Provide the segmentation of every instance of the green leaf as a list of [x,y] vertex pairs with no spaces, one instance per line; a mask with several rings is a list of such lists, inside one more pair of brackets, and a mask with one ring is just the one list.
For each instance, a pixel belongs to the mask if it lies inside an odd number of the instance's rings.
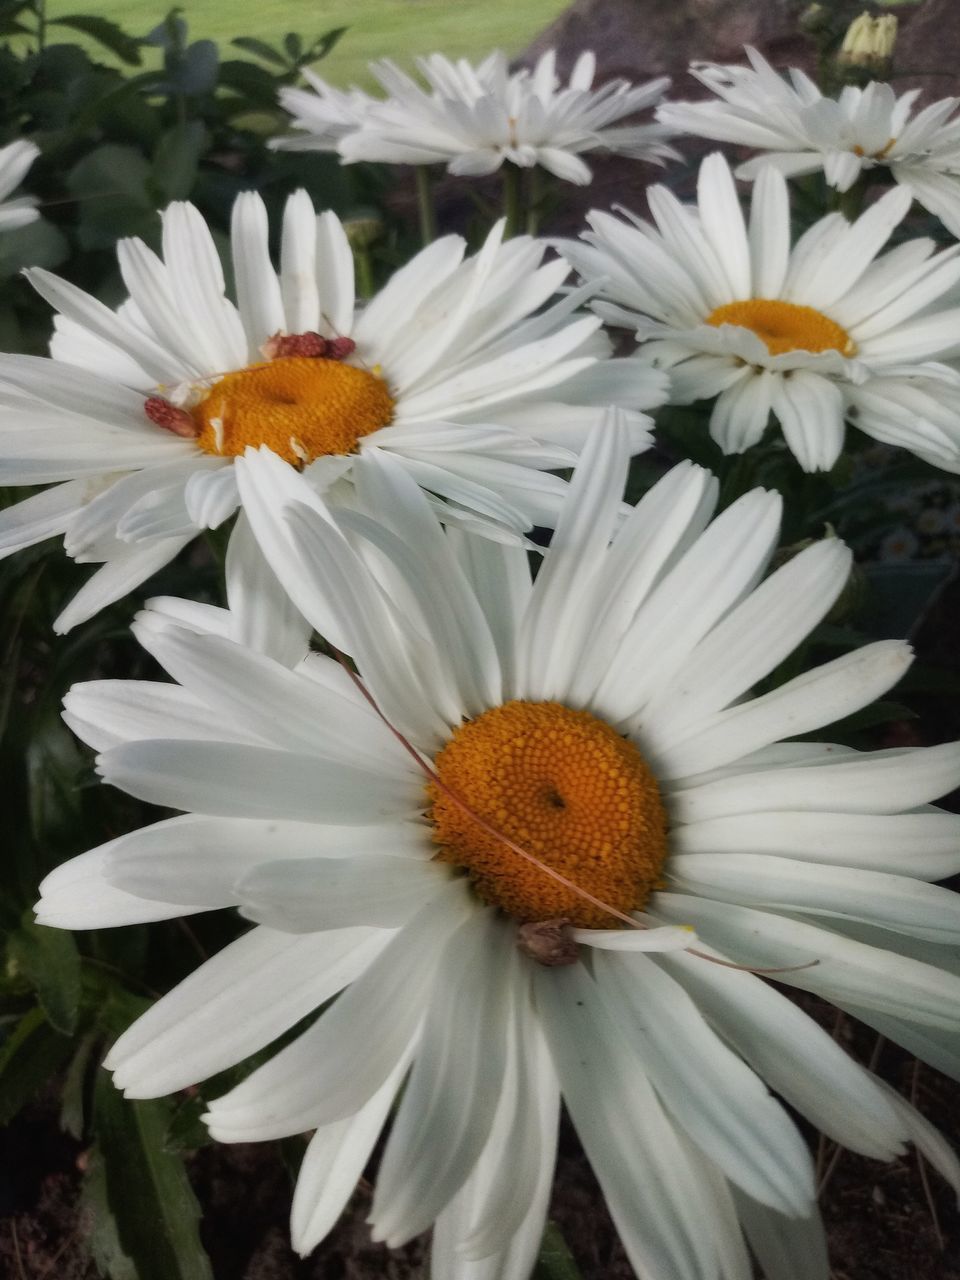
[[70,1053],[71,1041],[51,1028],[41,1008],[35,1006],[19,1022],[4,1042],[0,1054],[0,1124],[6,1124],[62,1066]]
[[107,1182],[103,1158],[98,1148],[94,1147],[90,1152],[83,1187],[83,1202],[90,1225],[88,1244],[99,1274],[107,1280],[139,1280],[138,1268],[121,1246],[117,1225],[107,1195]]
[[251,37],[238,37],[231,40],[233,45],[285,69],[287,65],[286,59],[274,48],[264,41]]
[[37,924],[29,911],[9,940],[9,955],[11,963],[30,981],[36,991],[40,1004],[53,1028],[65,1035],[72,1035],[76,1027],[81,995],[80,957],[73,936],[67,931]]
[[68,190],[80,200],[78,241],[82,249],[112,249],[120,235],[150,234],[156,222],[155,203],[148,188],[151,172],[150,165],[140,151],[132,147],[108,143],[94,149],[81,159],[70,172],[67,179]]
[[124,1257],[134,1264],[137,1280],[213,1280],[210,1262],[200,1242],[198,1227],[200,1210],[180,1158],[164,1149],[164,1138],[170,1123],[170,1105],[164,1100],[132,1101],[124,1099],[105,1072],[99,1072],[95,1086],[94,1119],[98,1149],[102,1158],[105,1200],[115,1225],[115,1241]]
[[299,59],[299,65],[307,65],[326,57],[332,50],[349,28],[344,26],[330,30],[317,39],[306,54]]
[[120,60],[129,65],[136,66],[141,64],[140,41],[124,32],[117,24],[103,17],[86,14],[78,14],[48,19],[48,24],[65,26],[88,36],[116,55]]
[[82,1039],[78,1048],[71,1061],[65,1076],[61,1097],[60,1128],[77,1140],[81,1139],[84,1129],[85,1106],[84,1101],[85,1089],[91,1058],[99,1039],[95,1032],[90,1032]]
[[544,1232],[533,1280],[581,1280],[580,1272],[558,1227],[552,1222],[548,1222]]
[[209,133],[201,121],[193,120],[178,125],[164,133],[161,137],[153,155],[153,174],[156,185],[164,201],[188,199],[193,189],[200,159],[209,145]]
[[8,280],[17,275],[26,266],[40,266],[50,270],[68,259],[70,251],[68,240],[53,223],[42,216],[33,222],[21,227],[5,231],[0,242],[0,279]]
[[87,761],[76,741],[65,727],[57,714],[52,710],[36,724],[27,748],[28,795],[31,833],[36,844],[44,849],[59,844],[69,845],[82,821],[82,804],[77,784],[80,777],[88,768]]
[[207,1127],[203,1122],[201,1117],[208,1108],[210,1102],[197,1091],[177,1106],[172,1116],[164,1141],[165,1150],[175,1153],[195,1150],[211,1144],[213,1140]]
[[186,50],[173,71],[171,78],[171,88],[173,92],[189,95],[211,94],[216,88],[219,63],[219,52],[216,43],[211,40],[199,40],[191,44]]

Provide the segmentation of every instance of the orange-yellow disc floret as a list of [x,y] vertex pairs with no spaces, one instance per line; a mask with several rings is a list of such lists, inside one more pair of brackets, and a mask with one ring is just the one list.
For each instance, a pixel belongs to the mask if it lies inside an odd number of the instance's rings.
[[[603,902],[626,914],[642,907],[657,884],[666,855],[666,816],[655,778],[637,748],[596,716],[553,702],[510,701],[458,727],[434,760],[439,780],[471,810],[505,836]],[[578,927],[623,928],[623,922],[561,884],[482,827],[436,783],[429,783],[430,813],[439,859],[466,869],[479,896],[524,923],[565,917]]]
[[224,375],[192,411],[199,430],[197,443],[205,452],[217,455],[241,455],[246,447],[265,445],[296,466],[321,456],[354,453],[360,438],[392,422],[395,407],[385,382],[373,373],[337,360],[303,357],[281,357]]
[[751,299],[725,304],[715,309],[706,319],[706,323],[713,326],[728,324],[749,328],[765,345],[773,356],[796,350],[815,352],[835,350],[847,358],[856,354],[856,344],[844,328],[814,308],[774,299]]

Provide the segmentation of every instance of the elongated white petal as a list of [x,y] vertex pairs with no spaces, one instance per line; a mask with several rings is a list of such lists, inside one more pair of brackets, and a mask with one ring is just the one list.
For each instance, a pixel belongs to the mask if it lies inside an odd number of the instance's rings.
[[[454,882],[397,934],[365,972],[313,1026],[240,1085],[211,1104],[206,1120],[213,1136],[220,1141],[251,1141],[296,1133],[348,1117],[360,1109],[382,1085],[405,1056],[427,1010],[437,977],[437,966],[445,942],[473,909],[462,882]],[[369,1028],[377,1027],[376,1037],[371,1041]]]
[[300,937],[257,927],[219,952],[147,1011],[113,1045],[104,1064],[114,1072],[114,1082],[130,1097],[157,1097],[206,1078],[256,1052],[363,973],[382,950],[389,936],[372,929],[347,929]]
[[[822,1131],[849,1148],[878,1159],[890,1159],[902,1152],[906,1132],[884,1097],[872,1084],[869,1075],[818,1025],[789,1000],[755,975],[680,952],[663,957],[662,966],[682,984],[706,1019],[753,1068],[766,1083]],[[714,955],[701,940],[697,949]]]
[[960,977],[929,965],[839,936],[829,931],[779,915],[689,895],[661,893],[655,897],[656,912],[668,919],[692,923],[706,942],[742,964],[765,969],[777,969],[776,979],[840,1002],[847,1001],[934,1026],[955,1026],[960,1010]]
[[424,1230],[464,1183],[489,1138],[506,1065],[507,1030],[512,1013],[511,990],[512,971],[519,962],[504,925],[491,911],[478,913],[450,938],[441,960],[441,974],[428,1010],[413,1067],[381,1163],[371,1215],[374,1237],[396,1247]]
[[646,957],[600,955],[594,959],[594,975],[611,1008],[617,1010],[620,1029],[643,1064],[667,1109],[689,1137],[734,1182],[748,1194],[780,1212],[803,1216],[814,1200],[813,1171],[808,1149],[781,1106],[770,1096],[761,1080],[712,1032],[694,1004],[678,984]]

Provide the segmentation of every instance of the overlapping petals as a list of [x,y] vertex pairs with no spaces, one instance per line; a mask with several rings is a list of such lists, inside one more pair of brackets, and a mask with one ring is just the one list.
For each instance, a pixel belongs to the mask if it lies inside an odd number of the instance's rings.
[[273,146],[290,149],[338,150],[344,162],[369,161],[422,164],[444,163],[452,174],[477,176],[493,172],[506,162],[526,168],[538,165],[566,181],[587,184],[593,175],[580,155],[597,149],[658,163],[680,157],[666,141],[672,132],[658,123],[622,123],[659,102],[670,81],[662,78],[637,87],[616,79],[594,90],[595,58],[591,52],[580,55],[566,85],[557,76],[555,50],[543,54],[534,67],[510,72],[505,54],[496,51],[476,67],[463,59],[452,62],[438,53],[416,61],[426,88],[386,59],[370,66],[387,96],[378,101],[355,90],[346,96],[313,77],[314,93],[284,89],[280,102],[291,112],[296,133],[273,140]]
[[[761,439],[773,414],[789,447],[806,471],[829,470],[842,452],[846,422],[879,440],[907,449],[941,469],[960,472],[960,375],[943,361],[957,352],[960,311],[949,303],[960,276],[960,262],[954,250],[937,253],[931,240],[915,239],[879,254],[912,203],[909,191],[902,187],[885,195],[850,225],[839,213],[820,218],[791,248],[788,194],[782,173],[767,166],[756,180],[749,219],[745,221],[727,162],[718,153],[705,160],[700,170],[697,209],[682,206],[666,188],[652,187],[648,194],[653,225],[595,212],[582,242],[563,242],[562,250],[584,279],[598,285],[597,311],[611,324],[634,328],[650,363],[670,370],[675,404],[715,398],[709,431],[725,453],[742,453]],[[723,315],[732,306],[759,307],[771,304],[797,326],[796,340],[773,347],[760,322],[755,329]],[[838,335],[836,347],[803,331],[811,319]]]
[[765,153],[738,166],[737,177],[754,179],[768,163],[791,177],[823,170],[828,185],[841,192],[849,190],[863,173],[883,166],[896,182],[907,185],[918,202],[938,217],[954,236],[960,236],[960,99],[946,97],[915,112],[919,89],[898,95],[888,83],[874,81],[864,87],[845,86],[836,98],[826,97],[807,75],[794,67],[783,79],[756,50],[746,48],[750,67],[701,63],[692,65],[691,72],[717,96],[708,102],[674,102],[662,104],[657,118],[673,129],[719,141],[759,148]]
[[[107,1063],[130,1097],[154,1096],[200,1080],[260,1049],[339,991],[339,998],[303,1033],[209,1109],[210,1131],[222,1141],[255,1141],[315,1129],[294,1200],[293,1243],[307,1253],[335,1222],[397,1099],[370,1215],[376,1238],[396,1246],[434,1224],[433,1276],[525,1280],[533,1268],[546,1210],[561,1093],[596,1171],[633,1266],[652,1280],[750,1279],[752,1252],[781,1277],[828,1276],[808,1151],[773,1090],[833,1138],[868,1156],[888,1159],[913,1140],[960,1186],[960,1169],[933,1132],[808,1017],[749,969],[777,969],[777,979],[875,1019],[900,1043],[928,1043],[941,1066],[960,1011],[960,977],[950,949],[960,935],[960,898],[928,882],[960,869],[960,820],[929,805],[960,781],[960,745],[866,753],[797,738],[861,707],[890,688],[911,662],[908,645],[884,641],[827,663],[760,696],[753,692],[827,613],[846,583],[851,556],[835,538],[815,544],[769,574],[781,514],[778,496],[756,489],[714,518],[717,483],[688,462],[673,469],[622,519],[620,503],[630,452],[628,428],[612,420],[591,438],[535,581],[523,548],[440,527],[402,460],[373,447],[354,463],[361,511],[331,505],[274,453],[250,451],[236,466],[245,508],[267,560],[309,623],[354,659],[363,688],[333,659],[307,652],[305,633],[278,624],[253,647],[248,583],[233,578],[229,612],[159,600],[136,624],[138,637],[176,682],[80,685],[67,699],[68,720],[97,750],[100,776],[137,796],[184,812],[68,862],[45,880],[38,918],[56,926],[89,927],[235,905],[257,925],[154,1006],[115,1044]],[[669,818],[666,888],[649,898],[642,929],[578,930],[581,963],[547,969],[516,949],[516,923],[480,901],[452,867],[435,859],[423,769],[462,722],[515,699],[587,710],[630,738],[654,771]]]
[[[393,453],[446,517],[485,529],[489,536],[519,539],[532,523],[552,525],[565,483],[548,471],[569,466],[608,403],[627,410],[636,452],[648,446],[650,421],[643,411],[663,401],[667,378],[634,359],[614,360],[597,318],[578,310],[590,290],[556,296],[570,268],[558,261],[544,263],[545,245],[524,236],[505,243],[497,226],[477,256],[467,257],[460,236],[443,237],[415,257],[365,306],[356,305],[352,256],[341,224],[332,212],[318,216],[302,191],[285,206],[279,272],[269,260],[267,214],[257,194],[242,194],[234,207],[231,245],[237,301],[227,297],[222,264],[207,226],[192,205],[175,203],[164,213],[162,258],[137,239],[120,241],[117,260],[130,297],[116,312],[66,281],[38,268],[28,273],[33,285],[58,311],[51,358],[0,356],[0,478],[7,485],[57,485],[7,510],[0,520],[0,549],[6,554],[60,533],[73,559],[104,564],[56,621],[64,631],[132,589],[178,553],[200,530],[221,525],[239,506],[234,456],[206,448],[146,416],[146,397],[159,396],[192,427],[189,411],[227,374],[263,363],[265,344],[278,335],[317,334],[354,343],[346,364],[374,373],[393,401],[391,421],[361,435],[354,453],[319,455],[304,470],[315,490],[350,501],[353,460],[371,446]],[[606,363],[609,377],[597,382],[595,368]]]

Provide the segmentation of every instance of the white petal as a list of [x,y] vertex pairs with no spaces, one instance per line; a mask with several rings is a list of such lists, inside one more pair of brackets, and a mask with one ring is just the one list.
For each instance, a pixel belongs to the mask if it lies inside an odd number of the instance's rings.
[[40,885],[41,897],[35,907],[37,923],[51,927],[80,930],[93,929],[161,920],[192,914],[191,909],[179,904],[144,899],[113,886],[106,877],[105,869],[114,849],[127,837],[120,837],[63,863],[46,876]]
[[129,593],[176,556],[191,537],[171,537],[134,545],[118,554],[92,575],[55,620],[53,626],[56,633],[63,634]]
[[750,1195],[783,1213],[801,1215],[812,1205],[815,1194],[812,1163],[806,1145],[780,1105],[770,1096],[761,1080],[714,1034],[684,990],[646,956],[595,956],[592,971],[626,1039],[633,1045],[664,1105],[693,1142],[735,1183]]
[[361,928],[300,937],[256,927],[220,951],[142,1015],[113,1045],[104,1063],[114,1074],[114,1082],[129,1097],[158,1097],[214,1075],[264,1047],[363,973],[382,950],[388,934]]
[[301,660],[309,650],[311,627],[291,602],[261,551],[245,512],[241,512],[230,535],[225,562],[226,589],[233,638],[246,647],[291,667]]
[[[429,1005],[444,943],[474,908],[461,882],[454,882],[445,890],[442,899],[429,904],[394,938],[365,972],[311,1028],[233,1090],[211,1104],[206,1121],[217,1141],[252,1141],[296,1133],[353,1115],[374,1095],[405,1056]],[[370,1028],[376,1027],[376,1036],[371,1040]]]
[[263,861],[239,880],[236,891],[243,915],[264,925],[294,933],[306,933],[366,924],[378,928],[398,928],[442,888],[447,871],[432,862],[399,858],[388,853],[347,857],[329,857]]
[[150,740],[118,745],[97,756],[99,776],[140,799],[169,808],[228,817],[270,818],[366,825],[397,817],[411,816],[423,803],[416,786],[363,769],[300,753],[222,741]]
[[[683,985],[710,1024],[747,1061],[767,1084],[819,1129],[848,1148],[884,1161],[902,1153],[906,1133],[884,1096],[874,1087],[867,1072],[824,1030],[787,998],[756,976],[683,953],[673,953],[662,958],[662,966]],[[698,949],[714,955],[700,942]]]
[[426,1229],[465,1181],[485,1146],[493,1121],[506,1065],[507,1029],[512,1012],[510,984],[519,959],[510,942],[508,927],[491,911],[478,912],[450,938],[440,962],[441,975],[427,1009],[416,1057],[380,1166],[371,1214],[373,1240],[383,1240],[395,1248]]

